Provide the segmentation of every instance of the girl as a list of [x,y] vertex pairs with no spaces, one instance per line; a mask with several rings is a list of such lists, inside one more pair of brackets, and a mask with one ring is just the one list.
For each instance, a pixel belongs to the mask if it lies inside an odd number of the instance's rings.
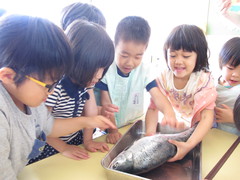
[[[94,85],[97,83],[106,72],[108,68],[112,63],[114,58],[114,47],[112,41],[103,28],[98,24],[81,20],[76,20],[67,28],[66,33],[73,47],[74,61],[74,67],[71,73],[63,78],[57,86],[52,94],[47,98],[46,104],[51,110],[55,118],[66,118],[66,119],[74,117],[86,118],[86,121],[92,121],[92,119],[97,118],[98,111],[93,90]],[[50,156],[59,152],[65,156],[76,160],[89,158],[87,151],[76,145],[84,143],[85,148],[93,153],[98,150],[103,152],[109,149],[108,148],[107,144],[102,142],[96,142],[92,141],[92,137],[93,129],[84,129],[84,138],[82,130],[60,138],[48,138],[47,142],[49,145],[45,146],[43,153],[37,159],[33,159],[28,163],[31,163],[44,158]]]
[[[169,69],[163,71],[157,80],[159,89],[169,100],[176,115],[176,121],[170,121],[165,118],[161,123],[162,128],[167,125],[171,127],[175,131],[183,130],[192,126],[197,122],[199,122],[195,130],[187,142],[179,142],[171,140],[169,142],[177,146],[177,154],[169,160],[170,162],[182,159],[185,155],[199,143],[207,133],[212,126],[213,122],[213,110],[215,105],[216,93],[213,80],[209,71],[208,57],[207,53],[208,49],[207,42],[204,34],[201,29],[194,25],[181,25],[174,28],[165,42],[164,49],[165,58]],[[156,133],[156,129],[158,121],[158,112],[152,100],[146,115],[146,135],[150,135]],[[171,120],[175,120],[173,117]]]
[[223,46],[220,52],[219,57],[219,64],[221,71],[221,75],[218,80],[218,83],[216,87],[218,94],[216,102],[216,106],[215,110],[216,116],[216,120],[218,124],[217,128],[221,129],[234,134],[240,135],[240,133],[237,129],[233,122],[233,107],[235,102],[237,98],[240,93],[240,43],[240,37],[234,37],[227,41]]

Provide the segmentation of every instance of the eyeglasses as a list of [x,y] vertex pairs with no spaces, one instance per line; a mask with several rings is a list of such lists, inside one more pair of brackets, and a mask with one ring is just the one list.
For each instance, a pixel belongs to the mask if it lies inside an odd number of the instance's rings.
[[31,80],[40,85],[49,89],[48,90],[49,93],[52,92],[58,83],[60,81],[57,81],[50,85],[42,82],[36,79],[29,76],[24,76],[27,78],[30,80]]

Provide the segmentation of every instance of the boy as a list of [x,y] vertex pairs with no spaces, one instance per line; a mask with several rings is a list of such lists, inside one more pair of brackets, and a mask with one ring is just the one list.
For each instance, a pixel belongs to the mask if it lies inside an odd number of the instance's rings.
[[11,15],[1,19],[0,24],[0,117],[0,179],[17,179],[17,176],[26,164],[30,158],[36,157],[40,153],[46,142],[46,135],[53,137],[57,137],[71,133],[83,128],[92,128],[96,127],[107,128],[112,124],[105,118],[97,119],[90,122],[85,120],[80,120],[77,118],[73,118],[67,122],[61,119],[57,119],[54,123],[52,117],[43,103],[54,88],[63,74],[71,71],[72,57],[72,51],[67,39],[62,30],[52,23],[41,18],[17,15]]
[[[101,81],[95,86],[101,90],[101,104],[104,108],[106,112],[116,112],[114,117],[110,116],[112,121],[118,128],[142,118],[144,114],[144,89],[146,88],[154,99],[161,98],[163,103],[157,105],[158,109],[165,113],[168,113],[169,117],[167,118],[175,118],[175,115],[170,105],[163,96],[159,93],[154,77],[151,77],[151,69],[142,63],[142,59],[145,51],[148,45],[150,34],[150,26],[146,20],[137,16],[128,16],[121,20],[118,25],[116,30],[114,42],[115,44],[115,62],[110,67],[108,71]],[[108,129],[107,142],[110,143],[116,143],[121,136],[117,129]],[[161,105],[166,102],[163,107]]]

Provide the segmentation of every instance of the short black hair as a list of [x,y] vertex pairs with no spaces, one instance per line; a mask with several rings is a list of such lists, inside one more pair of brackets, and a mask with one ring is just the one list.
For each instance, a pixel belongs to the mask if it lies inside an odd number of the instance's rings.
[[67,38],[63,31],[58,27],[48,20],[37,17],[34,17],[22,15],[10,15],[0,20],[0,68],[4,67],[8,67],[13,69],[16,73],[15,80],[16,84],[20,83],[24,80],[26,75],[34,74],[34,75],[38,76],[39,80],[44,81],[46,77],[46,75],[50,75],[50,78],[55,81],[61,78],[64,73],[68,73],[68,71],[71,71],[72,59],[72,52],[71,47]]
[[236,37],[229,39],[223,46],[219,54],[219,65],[220,69],[227,64],[229,64],[234,67],[238,66],[240,63],[240,37]]
[[122,40],[126,42],[133,41],[137,43],[148,44],[151,32],[151,29],[148,23],[144,18],[137,16],[127,16],[120,21],[117,26],[114,39],[115,46],[120,42],[118,41]]
[[238,130],[240,130],[240,94],[235,102],[233,110],[233,115],[235,124]]
[[73,48],[74,60],[74,66],[72,71],[69,76],[77,84],[81,87],[86,87],[88,83],[92,80],[96,72],[100,68],[105,68],[103,75],[105,74],[109,67],[112,63],[114,59],[114,47],[113,43],[111,39],[103,27],[95,23],[82,20],[75,20],[66,30],[67,37],[68,37]]
[[106,26],[106,20],[102,12],[95,6],[87,3],[75,2],[77,3],[73,3],[67,6],[62,10],[61,17],[61,25],[63,30],[66,30],[67,26],[71,24],[74,20],[81,19],[99,24],[105,28]]
[[182,24],[182,25],[177,26],[171,31],[164,44],[164,49],[163,47],[166,63],[168,60],[168,49],[176,50],[180,50],[180,49],[191,52],[194,51],[197,55],[197,59],[195,67],[193,71],[194,72],[196,72],[202,70],[209,70],[208,53],[209,51],[207,41],[205,36],[203,32],[200,28],[195,25]]

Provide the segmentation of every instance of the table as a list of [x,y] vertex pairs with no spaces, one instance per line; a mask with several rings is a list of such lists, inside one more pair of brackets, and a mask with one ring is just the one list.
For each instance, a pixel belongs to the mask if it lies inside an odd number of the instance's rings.
[[[90,151],[90,159],[86,160],[73,160],[65,157],[60,154],[57,154],[50,157],[27,166],[23,170],[18,177],[19,180],[67,180],[65,179],[73,180],[77,180],[81,179],[85,180],[105,180],[107,179],[104,168],[101,165],[101,161],[107,153],[98,152],[92,153]],[[206,176],[228,149],[237,138],[237,136],[217,129],[211,129],[202,142],[202,179]],[[240,147],[238,146],[214,178],[214,180],[227,180],[225,179],[233,180],[237,178],[240,171]],[[130,125],[120,129],[120,132],[123,134],[129,129]],[[106,136],[105,135],[96,139],[96,141],[105,141]],[[109,147],[111,148],[114,146],[109,143]]]

